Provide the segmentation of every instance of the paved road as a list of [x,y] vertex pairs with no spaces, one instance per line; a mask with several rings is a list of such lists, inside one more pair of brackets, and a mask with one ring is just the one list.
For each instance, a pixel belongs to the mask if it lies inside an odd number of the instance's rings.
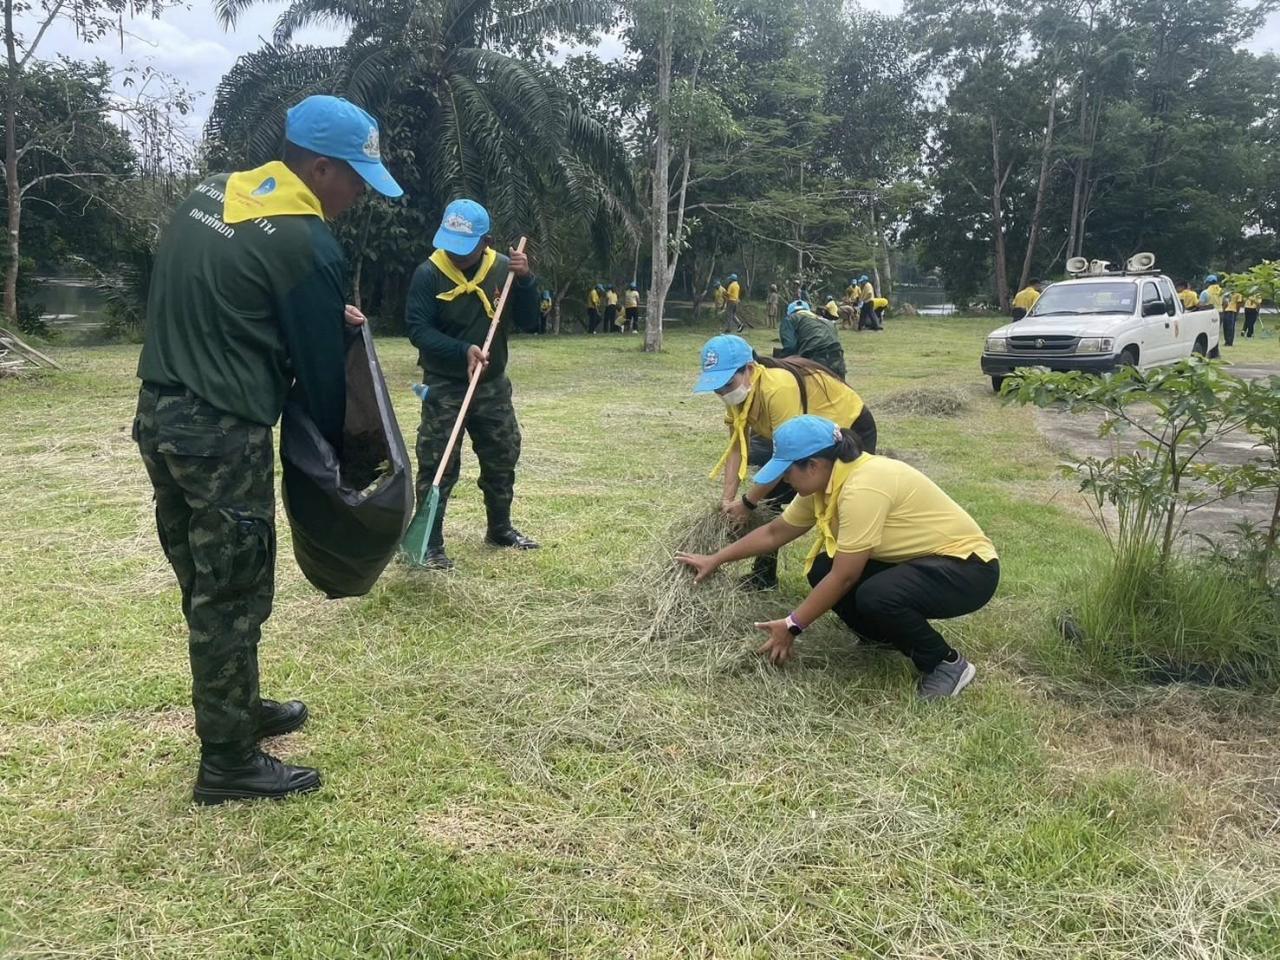
[[[1035,417],[1037,426],[1053,448],[1066,459],[1093,456],[1101,458],[1131,451],[1139,438],[1131,431],[1121,436],[1097,437],[1102,417],[1097,414],[1081,412],[1070,414],[1054,410],[1039,409]],[[1188,515],[1186,525],[1188,531],[1217,537],[1230,532],[1232,525],[1244,519],[1263,524],[1270,522],[1273,502],[1269,496],[1255,494],[1239,499],[1235,498],[1199,508]],[[1246,462],[1256,457],[1253,438],[1243,431],[1237,431],[1211,446],[1206,452],[1207,458],[1215,462],[1237,464]],[[1280,365],[1242,364],[1232,364],[1231,371],[1240,376],[1254,378],[1280,374]]]

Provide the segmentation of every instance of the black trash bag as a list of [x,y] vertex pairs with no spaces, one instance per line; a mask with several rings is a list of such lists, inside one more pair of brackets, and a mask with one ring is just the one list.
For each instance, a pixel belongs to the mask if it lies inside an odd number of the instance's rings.
[[322,435],[302,403],[292,395],[286,402],[282,416],[280,449],[283,468],[283,497],[297,563],[308,580],[331,599],[367,594],[395,553],[414,509],[414,487],[407,453],[367,324],[349,342],[346,358],[347,397],[341,457]]

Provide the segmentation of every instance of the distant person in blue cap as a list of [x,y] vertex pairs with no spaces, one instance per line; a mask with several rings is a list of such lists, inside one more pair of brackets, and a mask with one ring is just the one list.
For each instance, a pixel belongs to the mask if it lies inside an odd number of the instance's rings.
[[[745,525],[760,504],[776,509],[791,501],[796,492],[782,482],[752,484],[740,497],[740,489],[748,474],[748,465],[761,465],[773,455],[772,440],[775,431],[788,419],[806,413],[816,413],[848,426],[859,436],[861,448],[873,453],[877,445],[876,421],[860,396],[834,372],[814,361],[798,357],[779,359],[758,356],[744,339],[733,334],[711,337],[700,354],[700,375],[693,392],[716,394],[727,407],[724,421],[729,429],[729,443],[710,475],[713,480],[723,470],[722,512],[734,522]],[[750,589],[768,589],[777,585],[777,554],[762,554],[743,586]]]
[[802,300],[797,300],[788,305],[779,329],[780,348],[774,350],[774,356],[778,358],[798,357],[818,363],[834,373],[843,380],[847,378],[847,369],[845,356],[836,327],[812,311],[811,305]]
[[345,327],[365,322],[361,312],[345,304],[347,277],[343,252],[326,223],[350,209],[368,186],[387,197],[403,193],[381,161],[378,124],[367,112],[341,98],[313,95],[287,111],[283,157],[255,169],[207,177],[175,210],[157,248],[138,375],[142,381],[133,433],[152,484],[160,543],[178,579],[189,637],[195,727],[202,749],[193,798],[202,805],[247,798],[275,798],[319,788],[320,776],[314,769],[286,764],[258,750],[257,741],[300,729],[309,714],[302,701],[277,702],[260,698],[257,652],[262,626],[272,608],[276,548],[272,431],[292,387],[329,443],[340,448],[346,403]]
[[994,546],[971,516],[921,472],[903,462],[864,452],[854,433],[821,416],[803,415],[784,422],[774,435],[774,456],[756,475],[757,484],[788,483],[798,494],[782,515],[712,555],[678,553],[677,560],[695,570],[695,582],[703,581],[725,563],[773,553],[816,527],[817,535],[804,567],[812,592],[785,618],[755,624],[768,638],[758,651],[778,665],[792,658],[795,639],[831,609],[865,642],[895,649],[909,657],[919,672],[918,695],[927,700],[957,696],[974,678],[976,670],[928,621],[963,616],[984,607],[994,595],[999,581],[999,562]]
[[[485,207],[470,199],[458,199],[447,205],[434,240],[435,251],[413,274],[406,307],[406,323],[410,341],[419,351],[419,360],[429,392],[423,403],[417,442],[419,510],[426,501],[450,433],[460,411],[471,374],[478,366],[485,368],[464,423],[480,466],[478,485],[483,495],[487,517],[487,545],[525,550],[539,545],[513,526],[511,514],[517,466],[521,450],[521,435],[512,400],[512,385],[507,376],[509,324],[524,332],[536,332],[539,320],[537,285],[526,255],[513,249],[503,256],[489,245],[490,217]],[[425,567],[446,570],[453,566],[444,549],[443,526],[448,498],[459,477],[461,446],[457,446],[441,481],[439,506],[429,538]],[[514,275],[509,302],[488,352],[482,350],[497,300],[509,272]]]

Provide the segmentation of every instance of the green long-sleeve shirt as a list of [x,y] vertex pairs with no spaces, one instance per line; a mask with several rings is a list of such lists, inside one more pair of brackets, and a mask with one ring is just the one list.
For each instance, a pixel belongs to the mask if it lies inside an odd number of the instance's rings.
[[835,326],[810,311],[798,310],[783,318],[779,326],[779,338],[783,348],[777,355],[783,357],[798,356],[821,363],[844,379],[847,374],[844,352]]
[[323,435],[336,445],[340,440],[345,412],[344,261],[342,251],[322,217],[284,214],[229,224],[222,219],[228,173],[205,179],[175,211],[159,243],[149,294],[144,343],[137,371],[142,381],[186,388],[216,408],[269,427],[279,419],[288,390],[296,380],[310,413]]
[[[438,300],[438,294],[453,290],[455,285],[428,260],[418,267],[412,279],[406,306],[406,325],[410,341],[419,351],[419,362],[428,383],[444,380],[463,381],[467,379],[467,350],[471,345],[482,346],[491,321],[477,295],[464,294],[451,301]],[[537,280],[531,275],[513,282],[510,297],[490,348],[490,361],[482,380],[504,375],[508,360],[507,327],[509,323],[522,332],[533,332],[539,327]],[[509,259],[500,253],[482,285],[495,308],[509,268]],[[463,274],[471,280],[480,268],[478,264]]]

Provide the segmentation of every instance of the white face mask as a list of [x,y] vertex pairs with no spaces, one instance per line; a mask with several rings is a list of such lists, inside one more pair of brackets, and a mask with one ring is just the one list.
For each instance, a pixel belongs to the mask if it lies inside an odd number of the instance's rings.
[[735,407],[745,401],[750,391],[750,383],[744,383],[727,393],[719,395],[727,407]]

